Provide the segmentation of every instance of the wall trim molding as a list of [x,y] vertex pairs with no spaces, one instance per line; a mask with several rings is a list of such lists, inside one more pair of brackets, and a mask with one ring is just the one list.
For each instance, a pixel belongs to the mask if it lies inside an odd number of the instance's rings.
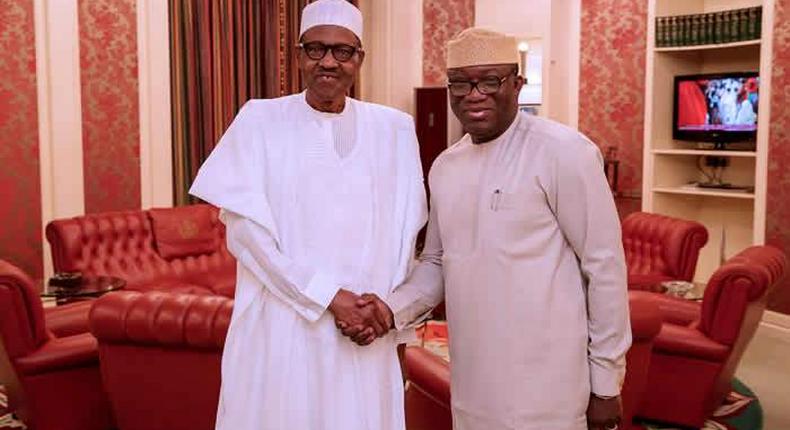
[[139,97],[141,203],[142,210],[152,207],[169,207],[173,205],[172,144],[171,125],[170,58],[169,19],[168,2],[156,0],[137,0],[136,8],[137,16],[137,38]]
[[[34,12],[38,123],[42,221],[42,232],[50,220],[84,214],[84,193],[81,96],[79,42],[78,1],[60,1],[34,0]],[[43,243],[44,277],[48,278],[53,273],[49,243],[44,238]]]
[[570,5],[571,14],[569,18],[571,22],[569,34],[569,92],[568,125],[573,128],[578,130],[579,114],[580,69],[581,65],[581,0],[573,0]]
[[758,332],[768,335],[773,339],[777,339],[790,345],[790,315],[780,313],[766,310],[764,314],[761,322],[758,328]]

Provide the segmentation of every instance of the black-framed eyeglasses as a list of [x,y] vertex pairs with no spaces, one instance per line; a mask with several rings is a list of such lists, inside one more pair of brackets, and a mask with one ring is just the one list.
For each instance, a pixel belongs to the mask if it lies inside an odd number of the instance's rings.
[[502,85],[510,76],[515,75],[515,72],[502,77],[492,76],[488,76],[476,81],[448,81],[448,88],[451,95],[457,97],[463,97],[471,93],[474,88],[477,88],[478,92],[484,95],[490,95],[498,92]]
[[302,50],[311,60],[317,61],[323,59],[327,52],[331,50],[333,58],[339,62],[347,62],[358,52],[364,52],[362,48],[344,44],[340,44],[328,45],[321,42],[310,42],[306,43],[300,43],[296,46]]

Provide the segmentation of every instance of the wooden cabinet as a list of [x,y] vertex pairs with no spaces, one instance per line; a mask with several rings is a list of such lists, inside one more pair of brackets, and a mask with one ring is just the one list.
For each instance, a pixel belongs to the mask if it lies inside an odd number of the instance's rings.
[[416,124],[416,131],[419,144],[423,170],[426,180],[430,168],[433,162],[443,150],[447,148],[448,134],[448,100],[446,87],[422,87],[415,88]]

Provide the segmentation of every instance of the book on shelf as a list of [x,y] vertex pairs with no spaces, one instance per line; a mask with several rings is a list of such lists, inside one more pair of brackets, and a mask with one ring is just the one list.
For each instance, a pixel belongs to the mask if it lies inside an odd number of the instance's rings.
[[655,46],[660,48],[729,43],[759,39],[761,34],[762,7],[752,7],[711,13],[656,17],[655,26]]

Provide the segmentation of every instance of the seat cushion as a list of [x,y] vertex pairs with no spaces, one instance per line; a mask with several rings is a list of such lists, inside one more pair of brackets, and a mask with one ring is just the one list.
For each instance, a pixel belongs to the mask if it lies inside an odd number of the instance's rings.
[[211,288],[215,294],[223,296],[230,298],[234,298],[235,290],[235,280],[225,283],[221,283]]
[[182,293],[196,295],[217,295],[210,289],[199,285],[189,284],[184,283],[182,284],[173,284],[162,286],[162,288],[155,288],[156,291],[162,291],[172,293]]
[[212,211],[210,207],[199,205],[160,209],[153,208],[148,211],[152,222],[155,247],[160,256],[165,259],[171,259],[212,253],[220,247],[213,228]]
[[664,323],[658,336],[656,337],[654,347],[656,351],[663,354],[689,357],[701,360],[715,362],[722,362],[727,359],[731,349],[726,345],[721,344],[710,339],[698,330],[669,323]]

